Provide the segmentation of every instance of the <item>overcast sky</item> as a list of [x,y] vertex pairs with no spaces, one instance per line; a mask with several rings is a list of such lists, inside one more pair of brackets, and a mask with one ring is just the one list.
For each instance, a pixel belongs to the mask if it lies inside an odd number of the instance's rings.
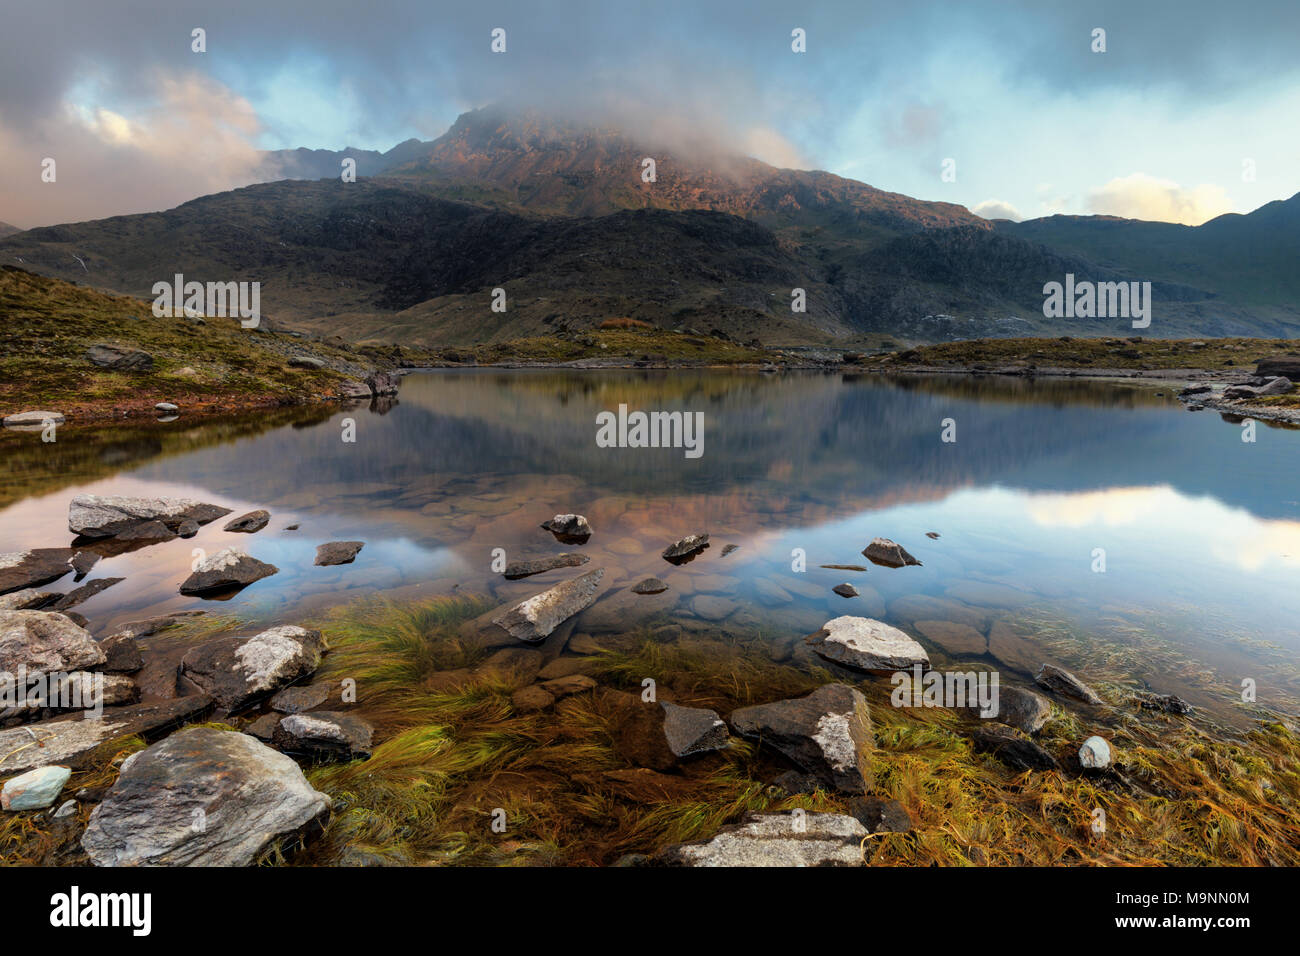
[[[987,215],[1109,214],[1196,224],[1226,211],[1245,212],[1300,191],[1300,1],[1056,2],[1049,0],[964,0],[960,2],[627,2],[441,2],[437,0],[211,0],[0,0],[0,220],[24,227],[166,208],[190,198],[254,181],[259,150],[301,146],[387,148],[408,137],[434,138],[464,110],[498,101],[528,102],[567,112],[614,108],[634,128],[652,116],[694,124],[743,151],[779,165],[824,169],[909,195],[958,202]],[[506,53],[491,53],[491,30],[506,29]],[[191,52],[191,31],[206,29],[207,53]],[[56,159],[57,182],[41,183],[41,162]],[[794,28],[806,30],[807,53],[790,50]],[[1094,28],[1105,29],[1106,53],[1092,52]],[[941,177],[947,158],[955,162],[955,182]]]

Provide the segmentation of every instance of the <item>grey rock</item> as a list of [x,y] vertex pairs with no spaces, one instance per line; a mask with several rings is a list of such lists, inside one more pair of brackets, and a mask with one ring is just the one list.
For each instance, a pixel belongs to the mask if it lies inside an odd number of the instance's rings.
[[675,755],[680,758],[721,749],[727,745],[729,738],[727,726],[717,713],[709,709],[684,707],[665,701],[660,703],[664,712],[664,731],[669,747]]
[[283,715],[278,713],[269,713],[260,716],[244,728],[245,732],[268,744],[273,739],[274,733]]
[[49,583],[73,571],[69,562],[77,553],[73,548],[46,548],[0,554],[0,594],[29,589]]
[[909,832],[913,827],[913,822],[905,807],[897,800],[887,799],[871,796],[865,796],[848,800],[848,810],[870,833],[893,832]]
[[1035,678],[1036,683],[1045,688],[1058,694],[1076,699],[1089,704],[1098,705],[1103,703],[1102,699],[1088,686],[1068,671],[1050,664],[1043,664]]
[[51,610],[63,611],[82,603],[102,591],[124,580],[124,578],[115,577],[97,579],[77,588],[63,596],[51,606]]
[[329,685],[322,683],[287,687],[270,698],[270,706],[275,710],[285,714],[294,714],[311,710],[324,704],[329,697],[330,691]]
[[898,568],[906,566],[921,566],[920,562],[900,545],[889,539],[877,537],[862,551],[863,555],[876,564],[893,568]]
[[542,558],[512,563],[504,569],[504,577],[512,581],[559,568],[575,567],[584,565],[590,561],[589,556],[576,553],[563,553]]
[[645,595],[662,593],[668,590],[669,586],[661,580],[654,577],[650,577],[639,582],[629,589],[635,593]]
[[227,712],[235,713],[295,682],[310,676],[319,666],[325,647],[320,632],[290,625],[272,628],[248,638],[230,637],[215,639],[190,650],[183,656],[181,674],[210,696]]
[[161,521],[154,519],[142,521],[118,532],[113,539],[117,541],[139,541],[162,542],[174,539],[178,534]]
[[304,355],[294,355],[289,358],[288,365],[294,368],[301,368],[317,370],[324,368],[326,364],[324,360],[312,356]]
[[1029,690],[1012,686],[1000,686],[998,697],[998,712],[995,719],[1002,723],[1031,734],[1040,730],[1050,716],[1050,704],[1045,698]]
[[253,558],[239,549],[229,548],[205,558],[180,586],[180,593],[188,595],[200,595],[240,588],[277,573],[279,568]]
[[660,865],[700,867],[789,867],[812,866],[864,866],[865,860],[862,843],[869,833],[859,820],[843,814],[794,812],[749,814],[742,823],[723,827],[710,839],[699,843],[668,845],[654,854],[650,862]]
[[356,541],[329,542],[316,547],[315,566],[331,566],[352,563],[364,546],[364,542]]
[[805,771],[816,776],[829,787],[843,792],[860,794],[866,791],[869,769],[868,756],[874,745],[867,703],[862,694],[852,687],[837,683],[823,686],[805,697],[738,709],[728,718],[732,728],[740,735],[759,740],[760,744],[777,750]]
[[21,667],[29,673],[39,671],[46,673],[65,672],[96,669],[106,661],[106,654],[89,633],[62,614],[51,611],[16,610],[0,612],[0,671],[15,675]]
[[1054,757],[1040,746],[1032,741],[1020,736],[1008,727],[979,727],[972,736],[974,748],[977,752],[988,752],[1017,771],[1058,769],[1058,763]]
[[585,516],[573,513],[568,514],[556,514],[550,519],[542,523],[541,527],[549,531],[560,541],[566,543],[583,543],[592,535],[592,530]]
[[116,371],[150,371],[154,364],[153,358],[148,352],[138,349],[108,344],[96,344],[88,349],[85,354],[86,359],[98,367]]
[[1110,766],[1112,759],[1111,749],[1108,742],[1104,738],[1094,735],[1085,740],[1081,746],[1078,755],[1081,766],[1086,770],[1105,770]]
[[135,755],[122,769],[120,777],[92,813],[81,843],[94,864],[101,866],[248,866],[267,850],[286,843],[323,819],[331,807],[330,799],[310,786],[295,762],[246,734],[201,727],[185,729]]
[[34,588],[27,588],[0,596],[0,610],[37,610],[46,609],[53,604],[63,596],[60,592],[45,591]]
[[266,527],[269,522],[270,515],[268,511],[259,509],[231,520],[222,528],[225,532],[254,533]]
[[366,377],[365,382],[371,394],[376,396],[393,395],[399,391],[402,376],[396,371],[376,371]]
[[140,670],[144,664],[141,651],[135,637],[130,632],[119,632],[105,638],[98,643],[106,658],[102,669],[109,673],[133,673]]
[[155,410],[161,413],[168,414],[173,414],[179,411],[179,407],[176,404],[168,402],[159,402],[155,404]]
[[851,583],[845,582],[832,588],[833,592],[842,597],[849,598],[860,596],[858,591]]
[[174,531],[183,521],[190,520],[202,525],[230,513],[229,509],[190,499],[166,498],[151,498],[81,494],[73,498],[69,507],[69,530],[75,534],[93,538],[112,537],[142,522],[156,519]]
[[373,733],[371,725],[359,717],[342,712],[317,711],[310,713],[291,714],[282,718],[274,730],[272,744],[282,750],[307,754],[318,759],[363,759],[370,756]]
[[1155,710],[1180,715],[1190,715],[1194,710],[1193,706],[1176,695],[1159,694],[1141,691],[1134,694],[1142,708]]
[[57,766],[46,766],[28,771],[7,781],[0,792],[0,805],[4,810],[13,811],[43,809],[49,806],[56,800],[71,774],[71,768]]
[[821,656],[831,661],[861,670],[877,672],[889,672],[908,669],[918,664],[929,667],[929,655],[922,646],[902,631],[875,619],[852,616],[842,616],[826,622],[821,630],[808,637],[807,642]]
[[38,429],[43,427],[48,423],[61,426],[65,421],[65,417],[62,413],[51,411],[34,410],[12,414],[3,418],[4,427],[27,429],[31,428]]
[[598,568],[535,595],[493,618],[492,622],[505,630],[517,639],[533,643],[540,642],[563,622],[591,605],[594,601],[605,572],[603,568]]
[[700,533],[686,536],[671,544],[662,553],[662,557],[671,563],[684,563],[708,547],[709,539],[709,533]]

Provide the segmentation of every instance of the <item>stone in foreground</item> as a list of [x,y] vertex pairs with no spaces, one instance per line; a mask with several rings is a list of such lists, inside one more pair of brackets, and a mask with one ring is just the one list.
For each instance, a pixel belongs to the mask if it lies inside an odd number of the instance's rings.
[[874,563],[887,567],[896,568],[907,566],[922,566],[920,562],[900,545],[889,539],[877,537],[861,553]]
[[1112,758],[1111,749],[1108,743],[1104,738],[1094,735],[1085,740],[1079,751],[1079,758],[1081,766],[1087,770],[1104,770],[1110,766]]
[[325,647],[320,632],[290,625],[273,628],[248,638],[230,637],[210,641],[187,652],[181,662],[181,674],[208,694],[226,711],[235,713],[287,686],[311,675],[319,666]]
[[853,616],[842,616],[824,623],[822,630],[808,637],[807,642],[819,655],[828,660],[861,670],[877,672],[889,672],[909,669],[918,664],[928,667],[930,662],[928,654],[922,646],[901,630],[878,620]]
[[45,766],[22,774],[7,781],[0,793],[0,805],[5,810],[13,811],[42,809],[51,805],[56,800],[71,774],[70,768],[58,766]]
[[511,563],[504,569],[504,578],[511,580],[516,580],[555,569],[581,566],[591,561],[588,555],[567,552],[538,559]]
[[1003,686],[999,689],[998,700],[998,712],[995,719],[1002,723],[1031,734],[1041,729],[1050,715],[1050,704],[1045,698],[1031,691],[1013,686]]
[[59,592],[46,591],[33,588],[27,588],[0,596],[0,610],[36,610],[45,609],[60,599],[63,595]]
[[202,525],[230,513],[229,509],[185,498],[149,498],[82,494],[74,497],[69,505],[69,530],[75,534],[93,538],[112,537],[140,523],[155,520],[175,531],[183,521],[190,520]]
[[497,617],[491,621],[519,640],[534,643],[542,641],[564,621],[590,606],[594,601],[605,572],[603,568],[598,568],[540,593],[516,605]]
[[277,749],[307,754],[316,758],[348,760],[370,757],[373,729],[370,724],[361,718],[343,712],[317,711],[310,713],[292,714],[281,719],[273,732],[272,743]]
[[356,541],[337,541],[327,543],[317,546],[314,565],[319,566],[332,566],[352,563],[364,546],[364,542]]
[[673,866],[720,867],[863,866],[865,861],[862,843],[869,833],[859,820],[847,815],[828,813],[758,813],[747,816],[743,823],[724,827],[708,840],[700,843],[669,845],[660,850],[650,859],[653,864]]
[[16,674],[20,668],[48,673],[96,669],[106,661],[106,654],[87,631],[62,614],[50,611],[28,611],[0,611],[0,673]]
[[76,549],[62,548],[46,548],[0,554],[0,595],[28,589],[49,583],[73,571],[69,563],[77,553]]
[[240,588],[277,573],[279,569],[273,565],[258,560],[237,548],[229,548],[205,558],[180,586],[180,593],[198,596]]
[[321,820],[332,806],[329,798],[311,787],[294,761],[243,733],[201,727],[185,729],[131,757],[124,765],[117,781],[91,815],[81,844],[96,866],[245,866],[254,863],[263,852],[287,842]]
[[1043,664],[1035,678],[1036,683],[1050,691],[1094,705],[1103,704],[1102,699],[1088,686],[1068,671],[1050,664]]
[[1058,769],[1058,761],[1040,745],[1018,735],[1015,731],[1005,727],[981,727],[971,736],[975,751],[990,753],[1011,768],[1020,771]]
[[774,749],[830,787],[846,793],[861,794],[866,791],[869,768],[867,755],[874,745],[867,703],[862,694],[848,685],[836,683],[823,686],[805,697],[738,709],[730,715],[731,726],[737,733]]
[[711,709],[683,707],[663,700],[661,704],[664,714],[664,733],[669,747],[675,756],[680,758],[717,750],[726,746],[729,739],[727,724]]

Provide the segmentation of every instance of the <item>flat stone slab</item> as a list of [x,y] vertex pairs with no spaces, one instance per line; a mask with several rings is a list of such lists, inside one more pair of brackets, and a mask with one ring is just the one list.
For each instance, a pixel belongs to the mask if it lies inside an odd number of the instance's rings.
[[590,561],[590,556],[576,553],[563,553],[536,559],[511,563],[505,568],[504,575],[505,579],[514,580],[519,579],[559,568],[576,567],[584,565]]
[[23,668],[29,673],[38,671],[48,673],[93,670],[105,663],[106,654],[90,633],[62,614],[51,611],[18,610],[0,612],[0,673],[16,674]]
[[49,583],[73,571],[69,562],[79,552],[69,548],[45,548],[0,554],[0,594],[23,590]]
[[929,655],[922,646],[901,630],[876,619],[851,616],[842,616],[824,623],[822,630],[808,637],[807,642],[821,656],[828,660],[861,670],[876,672],[890,672],[909,669],[917,664],[929,667]]
[[174,532],[184,520],[191,520],[202,525],[229,514],[232,510],[192,499],[178,498],[152,498],[82,494],[74,497],[69,505],[69,530],[75,534],[93,538],[114,536],[141,522],[158,520]]
[[180,586],[180,593],[198,596],[241,588],[267,577],[278,573],[279,569],[273,565],[257,560],[239,549],[229,548],[205,558]]
[[269,701],[271,708],[285,714],[293,714],[311,710],[324,704],[330,695],[330,687],[326,683],[313,684],[287,687],[273,695]]
[[563,622],[590,606],[594,602],[605,573],[604,568],[598,568],[555,586],[520,603],[492,619],[493,623],[504,629],[514,638],[531,643],[541,642]]
[[277,749],[307,754],[315,758],[349,760],[370,757],[373,734],[373,727],[362,718],[343,712],[317,711],[310,713],[291,714],[282,718],[273,731],[272,742]]
[[749,814],[742,823],[723,827],[710,839],[698,843],[669,845],[656,852],[651,860],[659,865],[702,867],[791,867],[814,866],[864,866],[866,862],[862,842],[870,834],[858,819],[844,814],[801,812]]
[[65,417],[62,413],[51,411],[34,410],[5,416],[2,423],[6,427],[20,428],[25,427],[42,427],[48,422],[59,426],[65,422]]
[[364,542],[356,541],[337,541],[318,545],[316,551],[315,566],[332,566],[352,563],[364,546]]
[[45,609],[60,599],[63,595],[59,592],[46,591],[34,588],[27,588],[0,596],[0,610],[36,610]]
[[68,609],[82,603],[100,592],[125,580],[126,579],[118,577],[96,579],[77,588],[63,596],[51,606],[52,609],[60,611]]
[[290,625],[272,628],[248,638],[233,637],[217,638],[188,651],[182,659],[181,673],[229,712],[235,713],[293,683],[308,677],[319,667],[325,647],[321,632]]

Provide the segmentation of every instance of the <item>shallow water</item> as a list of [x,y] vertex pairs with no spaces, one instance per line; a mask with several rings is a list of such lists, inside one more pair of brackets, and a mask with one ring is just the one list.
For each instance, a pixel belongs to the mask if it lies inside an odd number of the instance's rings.
[[[1244,678],[1258,682],[1260,705],[1293,713],[1300,690],[1300,492],[1300,432],[1258,425],[1254,443],[1242,442],[1242,426],[1210,412],[1188,413],[1161,387],[1076,382],[956,378],[885,380],[834,375],[697,372],[465,370],[415,374],[405,378],[398,404],[386,410],[299,409],[226,421],[63,430],[55,444],[41,444],[39,434],[5,436],[0,551],[67,545],[67,503],[75,493],[190,496],[243,511],[268,508],[272,523],[254,536],[223,532],[221,519],[196,536],[104,558],[88,576],[126,578],[78,607],[96,634],[161,611],[200,607],[266,621],[295,619],[362,595],[385,592],[404,597],[471,591],[519,600],[586,569],[604,567],[609,594],[577,620],[577,631],[627,630],[654,616],[703,632],[757,631],[787,649],[830,617],[851,613],[880,617],[919,635],[938,662],[995,666],[1022,682],[1046,659],[1088,672],[1091,656],[1136,685],[1181,695],[1231,716]],[[622,403],[633,409],[704,412],[704,454],[692,460],[679,449],[598,448],[595,415]],[[197,547],[209,553],[234,544],[281,570],[221,603],[178,595]],[[591,564],[508,583],[491,569],[497,547],[512,561],[575,549],[591,555]],[[555,512],[585,513],[596,533],[585,546],[561,545],[538,525]],[[860,553],[873,536],[892,537],[924,564],[894,570],[869,564]],[[314,568],[315,545],[342,538],[367,542],[355,564]],[[675,568],[659,552],[678,537],[706,530],[713,545],[694,561]],[[671,585],[664,595],[637,597],[625,588],[653,574]],[[846,600],[829,589],[845,580],[862,593]],[[941,440],[944,419],[955,421],[956,442]],[[866,572],[822,569],[830,563],[867,566]],[[356,442],[343,441],[348,419],[355,420]],[[71,590],[69,577],[48,587]]]

